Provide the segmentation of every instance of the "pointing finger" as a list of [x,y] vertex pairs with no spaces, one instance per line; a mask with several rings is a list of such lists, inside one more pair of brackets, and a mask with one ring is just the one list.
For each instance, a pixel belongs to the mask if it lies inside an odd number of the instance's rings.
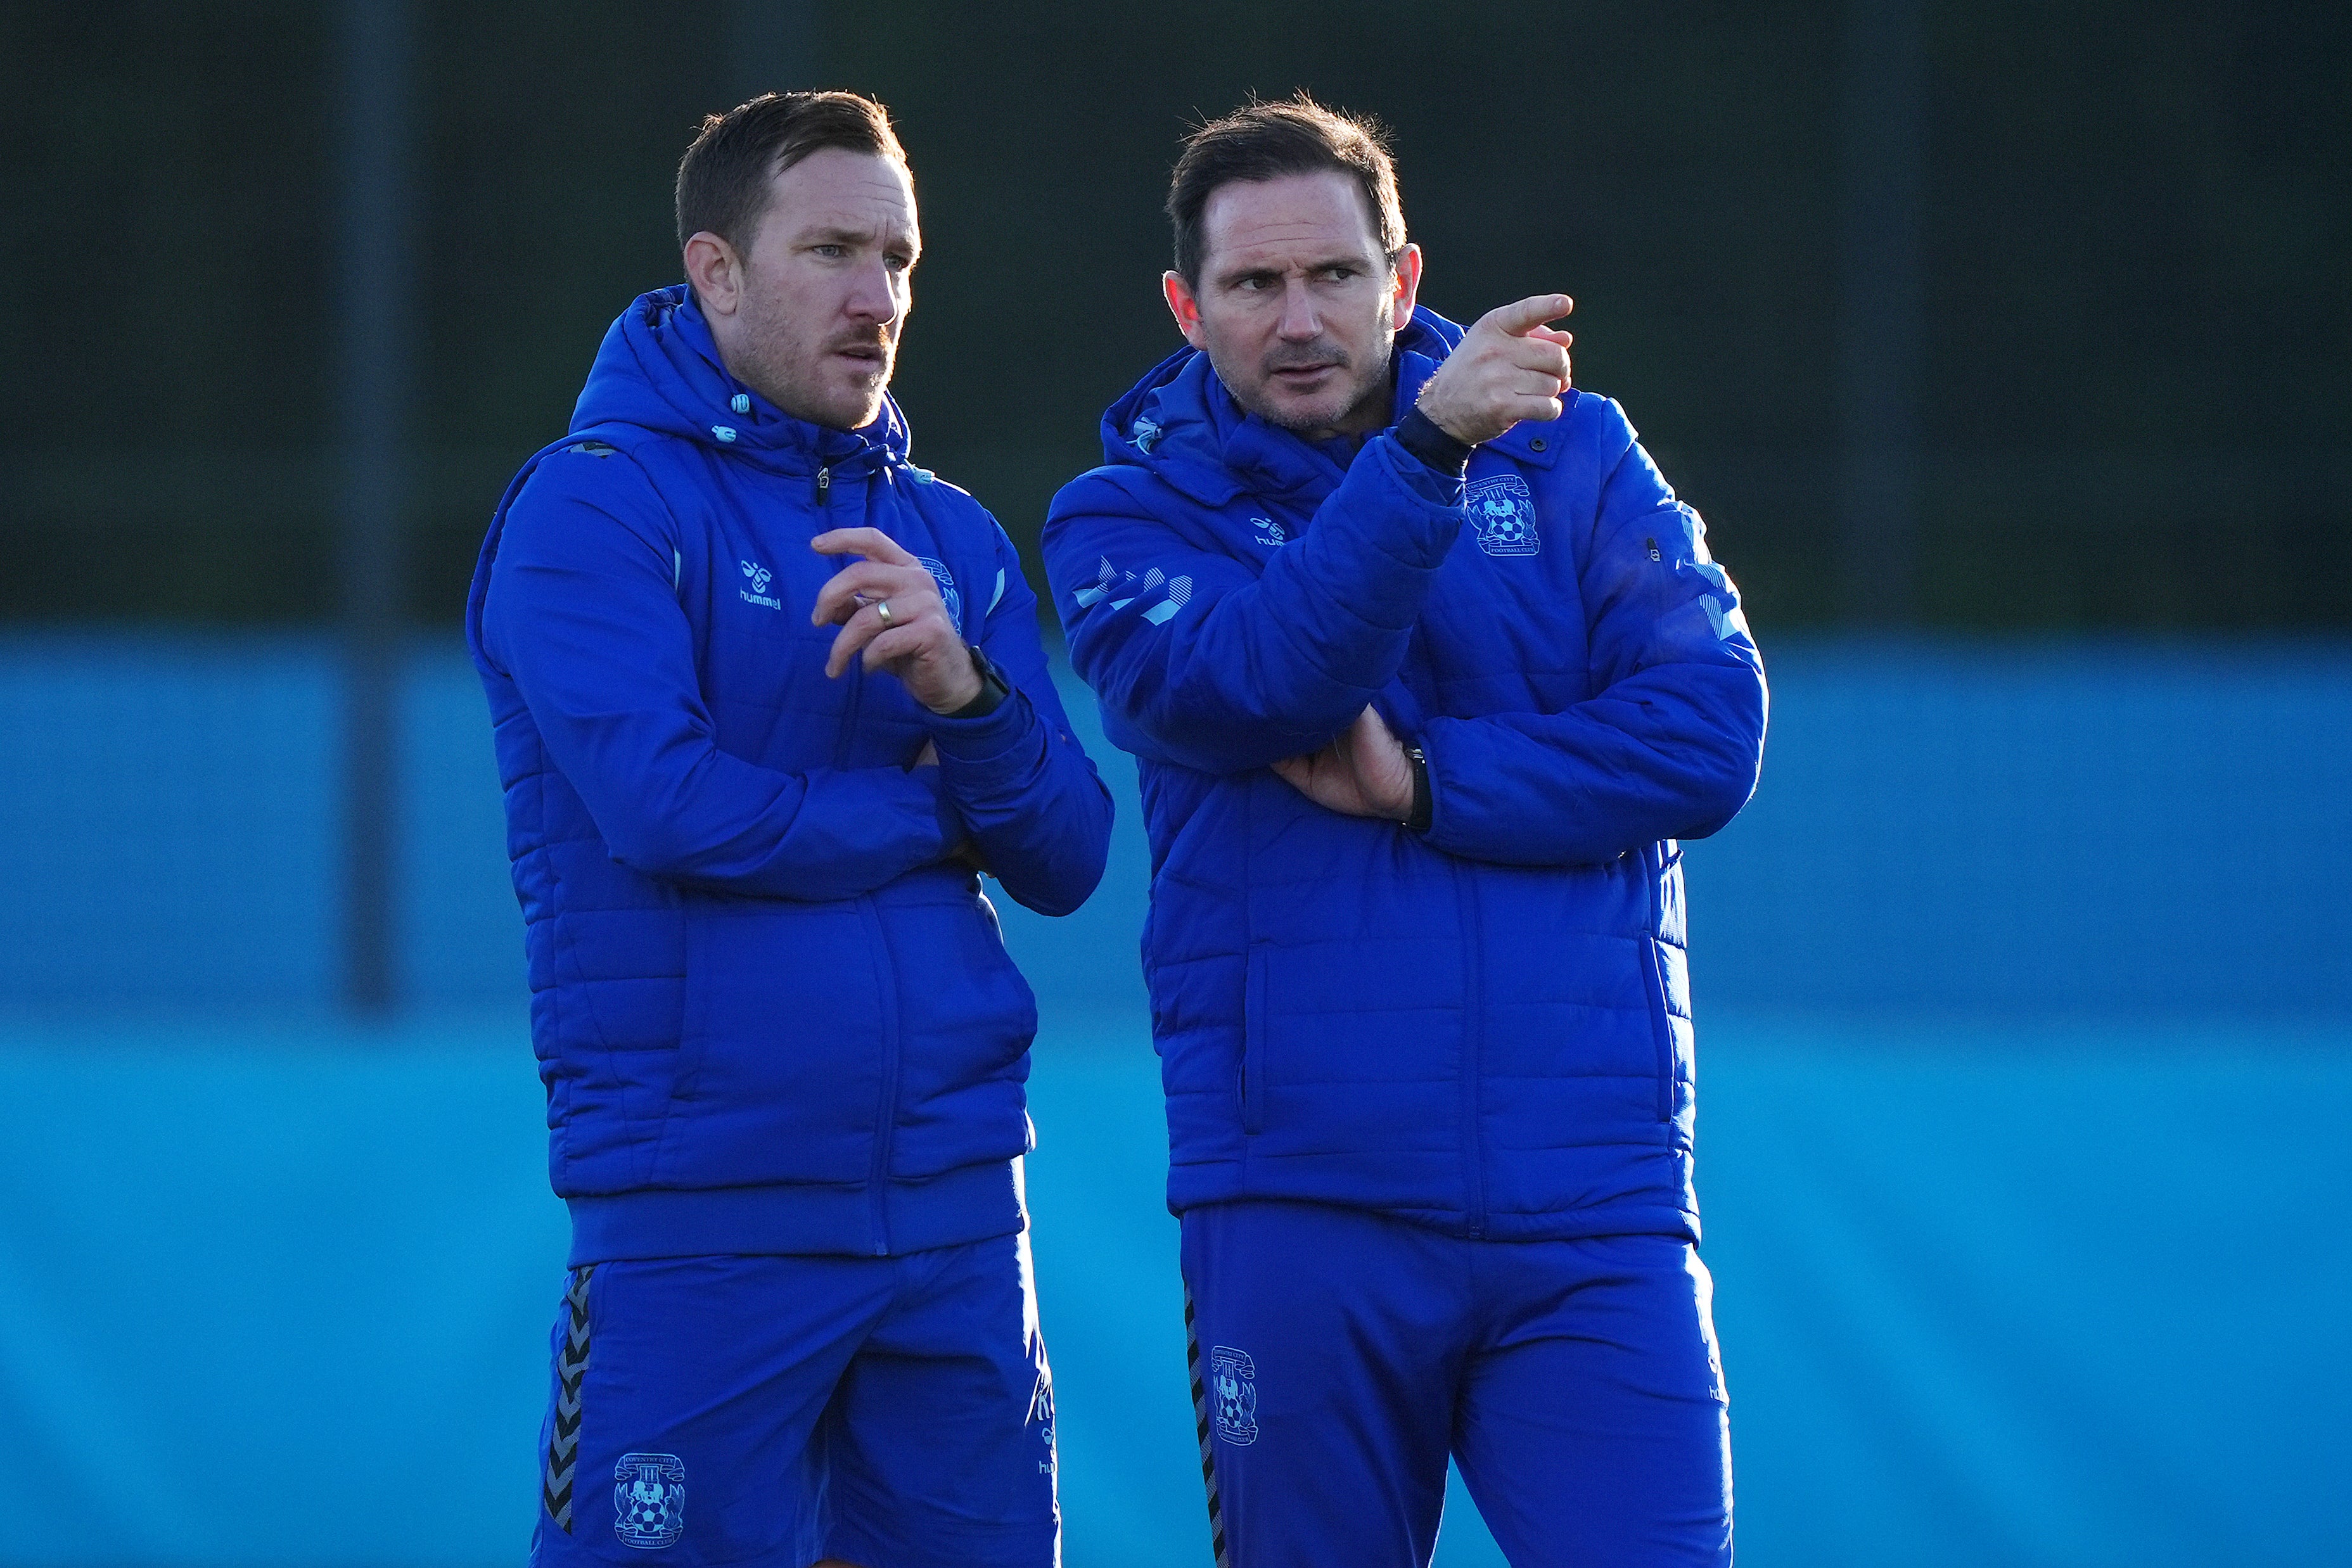
[[1531,297],[1494,309],[1482,318],[1478,325],[1511,336],[1524,336],[1549,321],[1570,314],[1573,308],[1572,298],[1562,294],[1547,294]]

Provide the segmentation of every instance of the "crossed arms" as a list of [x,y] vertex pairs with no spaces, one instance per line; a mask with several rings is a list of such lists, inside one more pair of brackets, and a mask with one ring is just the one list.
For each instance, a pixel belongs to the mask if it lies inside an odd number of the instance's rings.
[[[1141,756],[1227,775],[1269,767],[1315,795],[1303,758],[1337,765],[1333,746],[1377,747],[1388,727],[1369,706],[1409,714],[1414,705],[1398,679],[1415,624],[1464,520],[1458,483],[1446,502],[1432,498],[1425,466],[1386,434],[1370,442],[1299,538],[1276,550],[1261,573],[1160,515],[1172,498],[1142,472],[1097,471],[1062,492],[1045,526],[1045,555],[1077,670],[1098,695],[1116,738]],[[1577,417],[1608,421],[1595,437],[1613,449],[1590,530],[1573,542],[1591,653],[1590,698],[1559,712],[1427,717],[1409,726],[1426,754],[1433,809],[1428,842],[1464,858],[1530,865],[1597,864],[1659,839],[1703,837],[1731,819],[1754,789],[1765,716],[1761,667],[1727,579],[1706,559],[1696,516],[1677,502],[1612,402],[1580,399]],[[1160,580],[1156,591],[1079,601],[1105,570]],[[1187,578],[1185,602],[1168,614],[1169,582]],[[1360,814],[1401,817],[1389,797]]]

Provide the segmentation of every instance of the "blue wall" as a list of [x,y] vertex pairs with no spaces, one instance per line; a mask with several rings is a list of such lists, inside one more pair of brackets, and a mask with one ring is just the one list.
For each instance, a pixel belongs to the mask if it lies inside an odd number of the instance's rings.
[[[2352,647],[2325,644],[1884,645],[1832,643],[1776,649],[1772,726],[1763,786],[1748,812],[1688,854],[1696,997],[1708,1004],[1983,1011],[2352,1013],[2352,837],[2342,805],[2352,757]],[[339,916],[334,667],[328,648],[294,639],[21,637],[0,643],[0,857],[14,884],[0,901],[0,1002],[47,1007],[105,1004],[326,1007],[334,999]],[[482,698],[459,653],[420,646],[404,695],[403,991],[429,1009],[506,1004],[520,994],[520,930],[504,873],[503,832]],[[1144,861],[1127,760],[1095,740],[1092,748],[1122,793],[1119,837],[1103,893],[1075,918],[1048,926],[1002,901],[1012,937],[1041,992],[1111,1009],[1134,1006]],[[1073,716],[1091,730],[1092,699],[1073,691]]]
[[1688,852],[1694,976],[1700,1003],[1968,1010],[2352,1012],[2352,838],[2346,804],[2352,779],[2352,649],[2341,643],[2243,645],[2116,643],[2096,644],[1799,645],[1769,656],[1774,696],[1763,781],[1751,805],[1726,831]]

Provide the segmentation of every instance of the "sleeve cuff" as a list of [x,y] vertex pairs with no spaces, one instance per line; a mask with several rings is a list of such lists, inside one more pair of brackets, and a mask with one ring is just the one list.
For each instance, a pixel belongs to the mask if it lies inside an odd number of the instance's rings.
[[986,711],[971,717],[933,715],[926,722],[940,754],[967,763],[986,763],[1015,748],[1030,730],[1034,709],[1017,690],[1011,691]]
[[1417,405],[1409,410],[1394,427],[1397,443],[1425,466],[1457,482],[1463,479],[1474,447],[1456,439],[1435,424]]

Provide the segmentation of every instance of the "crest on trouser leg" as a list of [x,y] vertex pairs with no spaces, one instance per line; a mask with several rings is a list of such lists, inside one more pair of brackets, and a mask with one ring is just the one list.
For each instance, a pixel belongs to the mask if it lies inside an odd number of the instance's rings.
[[635,1451],[623,1456],[614,1470],[615,1533],[624,1544],[640,1549],[657,1549],[674,1544],[683,1536],[686,1493],[684,1464],[676,1456]]
[[1257,1437],[1255,1369],[1251,1357],[1241,1350],[1221,1345],[1213,1348],[1210,1383],[1213,1400],[1213,1420],[1217,1435],[1231,1445],[1244,1446],[1255,1442]]

